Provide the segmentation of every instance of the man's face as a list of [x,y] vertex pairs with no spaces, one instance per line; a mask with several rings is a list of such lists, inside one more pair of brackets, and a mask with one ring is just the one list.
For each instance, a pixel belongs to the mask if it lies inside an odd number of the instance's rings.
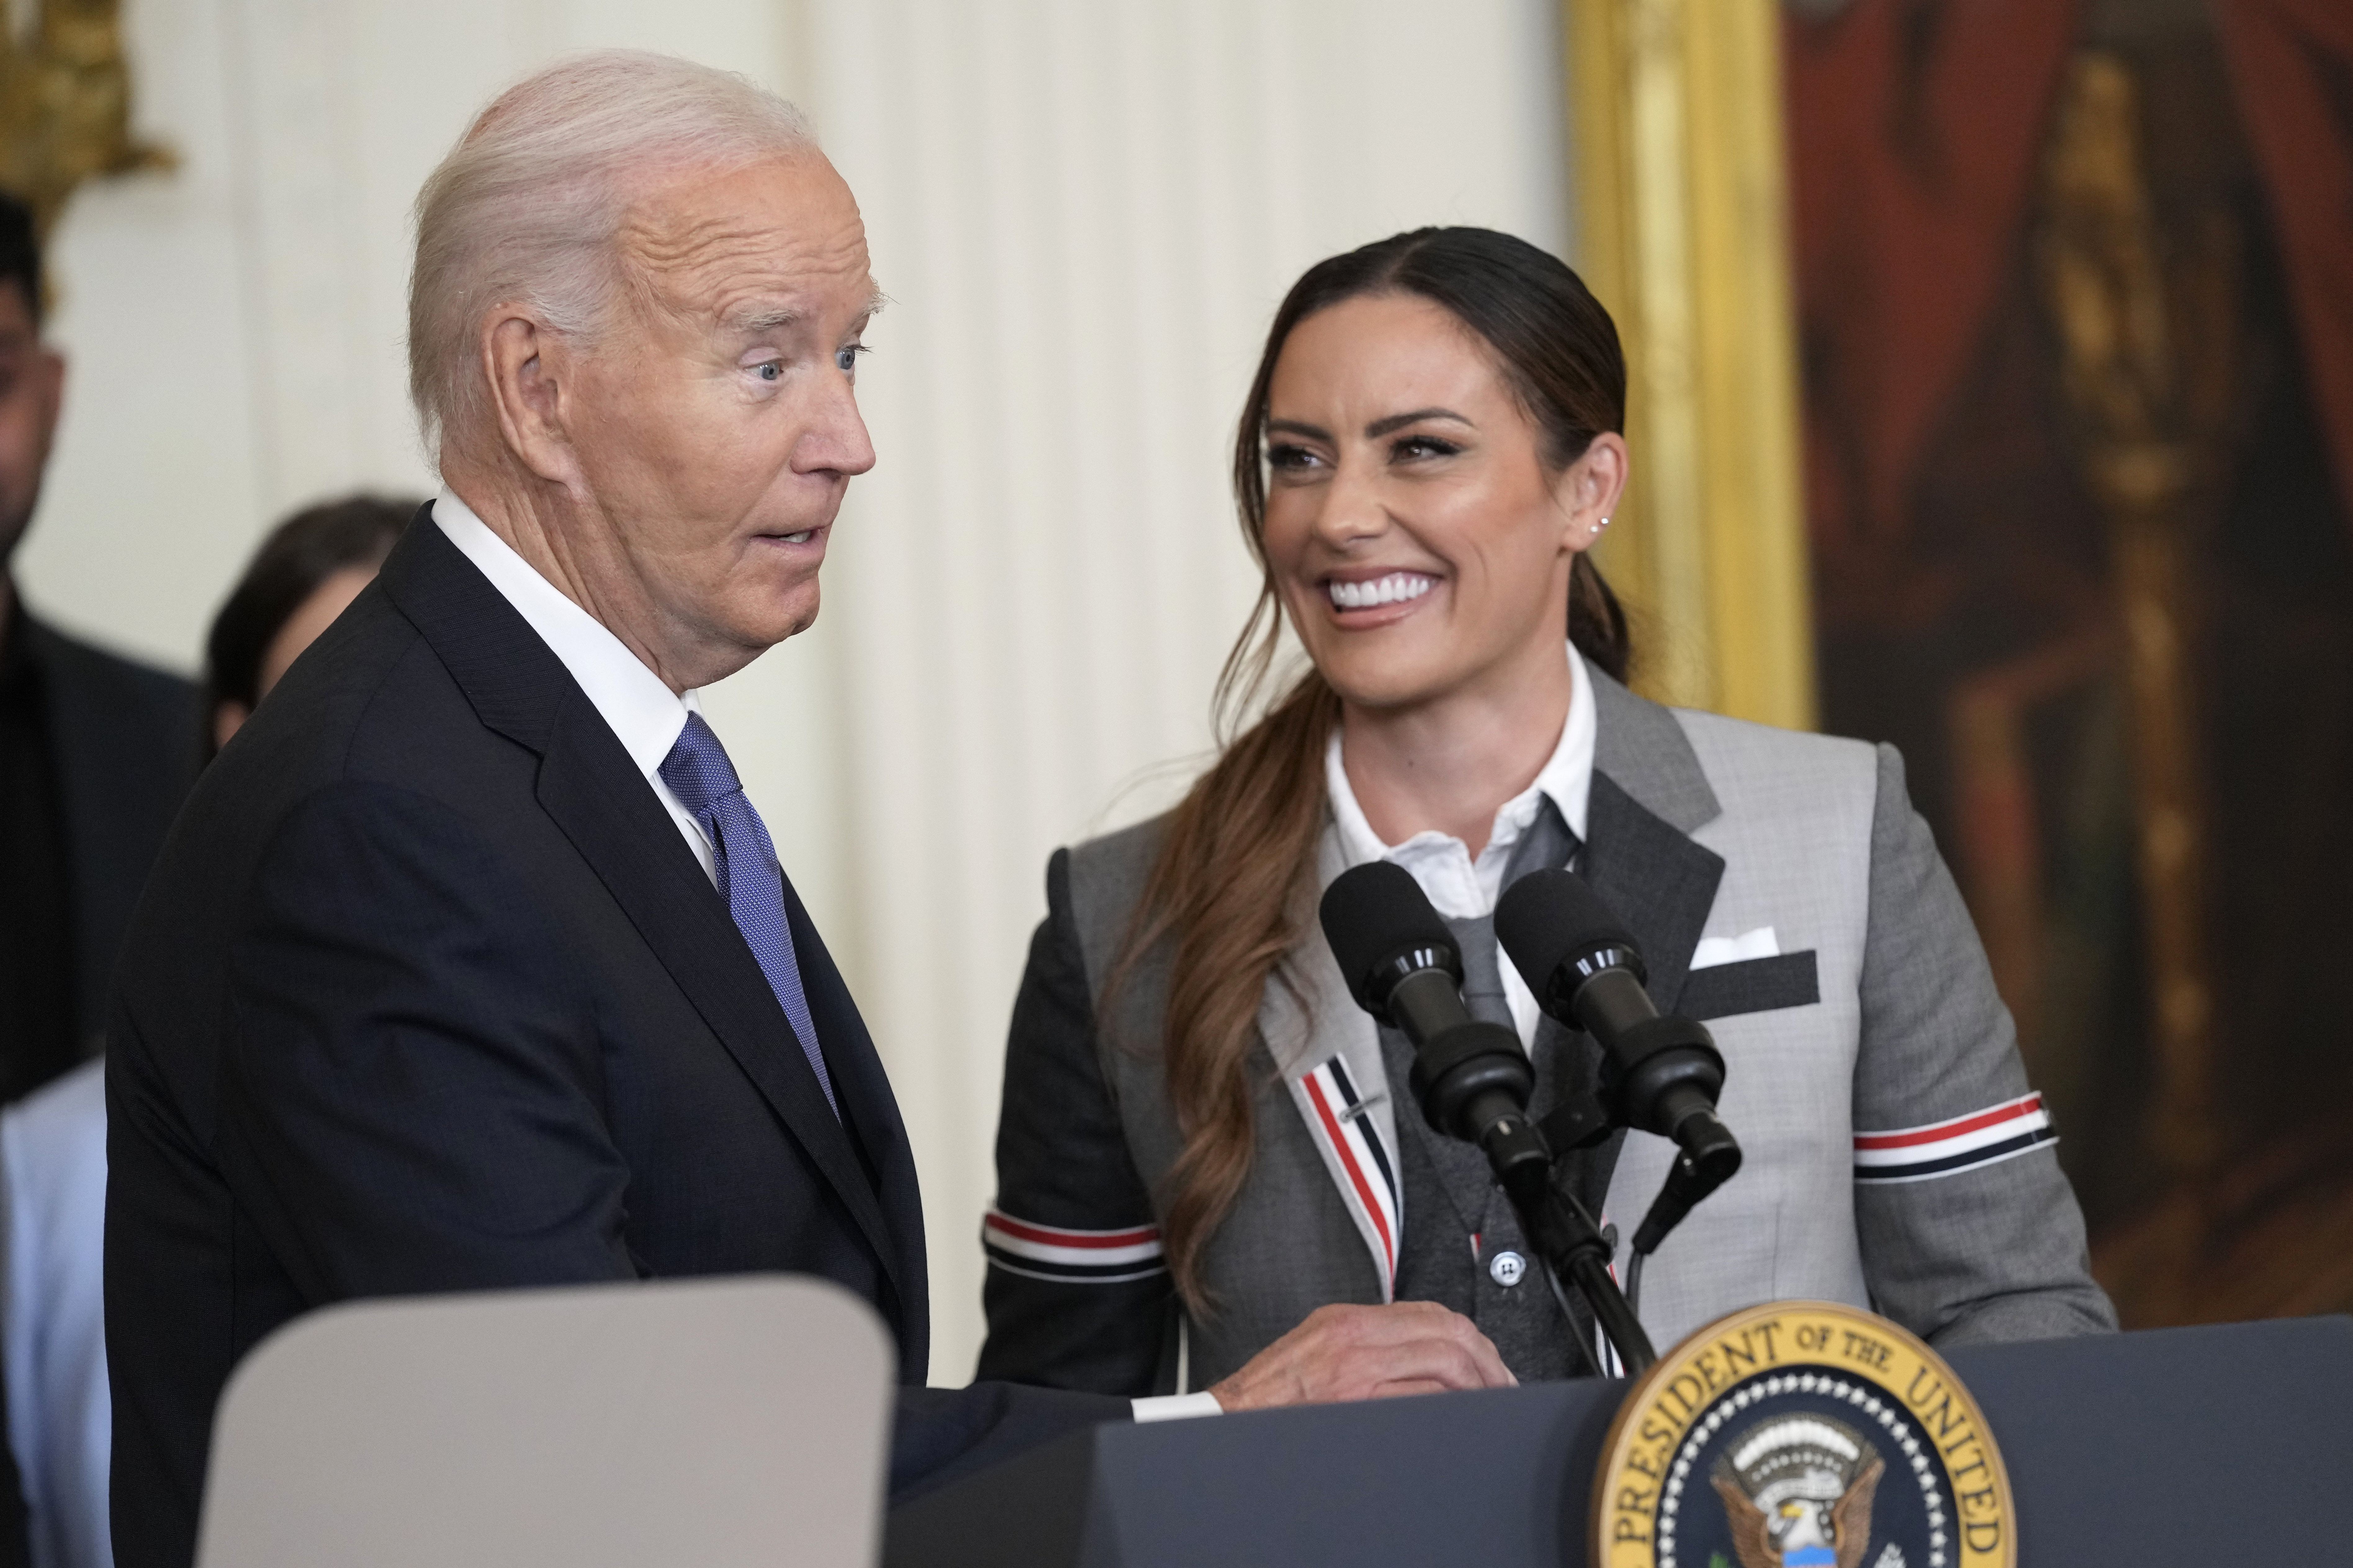
[[34,510],[58,417],[64,367],[62,357],[42,344],[28,297],[20,283],[0,284],[0,567],[4,567],[22,536]]
[[871,468],[874,455],[854,398],[855,358],[875,300],[860,216],[848,187],[822,157],[813,153],[746,168],[654,181],[631,212],[620,240],[626,301],[576,371],[577,397],[565,421],[585,490],[650,620],[644,632],[681,670],[725,673],[815,621],[827,539],[850,478]]

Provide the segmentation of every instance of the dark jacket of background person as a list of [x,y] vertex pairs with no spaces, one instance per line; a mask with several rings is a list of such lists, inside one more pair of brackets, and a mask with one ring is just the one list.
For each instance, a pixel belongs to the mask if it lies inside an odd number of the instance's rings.
[[[134,921],[110,1025],[107,1321],[115,1406],[113,1544],[121,1568],[190,1562],[215,1404],[235,1361],[273,1329],[306,1310],[356,1297],[776,1270],[828,1276],[874,1305],[896,1337],[903,1384],[923,1384],[929,1336],[924,1245],[913,1161],[883,1069],[840,976],[796,900],[791,931],[843,1118],[837,1122],[750,949],[653,792],[554,654],[436,526],[412,526],[376,581],[296,665],[198,784]],[[1124,1402],[996,1387],[951,1393],[910,1386],[901,1394],[893,1486],[944,1475],[1087,1421],[1125,1415]]]
[[98,1052],[110,974],[132,909],[193,773],[197,734],[194,689],[185,680],[101,650],[49,626],[30,614],[8,568],[36,514],[61,404],[65,358],[43,339],[43,268],[33,213],[19,198],[0,195],[0,1105],[16,1100]]
[[[68,637],[30,616],[8,569],[36,511],[62,403],[66,360],[42,335],[43,269],[34,215],[22,200],[0,192],[0,1105],[16,1101],[98,1052],[107,985],[127,922],[192,773],[196,738],[194,692],[186,683]],[[0,1443],[0,1568],[26,1562],[26,1511],[11,1444]]]
[[193,773],[197,731],[195,690],[185,680],[106,652],[22,614],[21,606],[0,638],[0,1102],[13,1101],[97,1053],[108,984],[131,914]]
[[[21,1472],[33,1568],[107,1568],[111,1562],[108,1479],[112,1415],[103,1343],[101,1259],[107,1140],[102,1066],[90,1060],[0,1112],[0,1195],[5,1201],[6,1265],[0,1329],[6,1369],[8,1443]],[[207,642],[202,750],[208,761],[219,737],[257,705],[275,678],[349,598],[337,579],[373,576],[418,505],[356,495],[306,508],[270,531],[215,619]],[[147,826],[149,858],[160,845],[164,824]],[[48,833],[36,842],[58,848],[62,866],[63,834]],[[166,747],[167,763],[183,753]]]

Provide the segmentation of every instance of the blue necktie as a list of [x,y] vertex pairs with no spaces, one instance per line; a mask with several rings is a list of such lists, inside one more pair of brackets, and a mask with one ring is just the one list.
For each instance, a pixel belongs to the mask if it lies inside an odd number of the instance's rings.
[[659,768],[660,776],[713,843],[716,886],[788,1020],[837,1119],[839,1114],[804,990],[786,910],[782,872],[770,837],[716,735],[699,713],[690,712],[682,733]]

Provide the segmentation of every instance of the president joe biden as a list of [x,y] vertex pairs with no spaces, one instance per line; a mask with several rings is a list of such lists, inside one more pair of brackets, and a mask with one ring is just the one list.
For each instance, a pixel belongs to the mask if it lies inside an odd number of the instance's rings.
[[[861,334],[877,304],[859,207],[793,108],[734,77],[663,57],[613,52],[561,63],[512,88],[479,116],[419,194],[409,316],[411,391],[445,482],[369,587],[295,665],[198,784],[134,918],[110,1016],[106,1317],[114,1394],[113,1549],[122,1568],[180,1568],[191,1560],[215,1402],[239,1356],[302,1311],[357,1297],[775,1270],[828,1276],[875,1306],[896,1337],[903,1384],[892,1454],[894,1486],[960,1470],[1092,1420],[1126,1416],[1127,1402],[996,1385],[927,1391],[927,1268],[914,1166],[889,1083],[855,1005],[693,694],[813,622],[828,535],[848,483],[876,460],[853,395]],[[1425,1305],[1327,1310],[1216,1393],[1224,1406],[1509,1380],[1467,1321]]]

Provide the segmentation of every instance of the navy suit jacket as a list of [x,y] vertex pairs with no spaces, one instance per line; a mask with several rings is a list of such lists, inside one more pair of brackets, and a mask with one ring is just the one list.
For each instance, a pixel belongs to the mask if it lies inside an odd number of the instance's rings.
[[[652,789],[554,653],[423,513],[373,584],[297,664],[191,795],[135,916],[118,979],[111,1027],[107,1329],[114,1390],[113,1531],[121,1568],[181,1568],[191,1560],[211,1418],[230,1368],[259,1338],[304,1310],[355,1297],[775,1270],[829,1277],[877,1307],[896,1337],[903,1384],[922,1384],[928,1353],[926,1261],[914,1164],[882,1066],[822,941],[787,889],[791,924],[815,1025],[843,1114],[838,1121],[746,943]],[[955,1393],[904,1389],[893,1451],[894,1488],[935,1482],[1125,1405],[995,1384]]]

